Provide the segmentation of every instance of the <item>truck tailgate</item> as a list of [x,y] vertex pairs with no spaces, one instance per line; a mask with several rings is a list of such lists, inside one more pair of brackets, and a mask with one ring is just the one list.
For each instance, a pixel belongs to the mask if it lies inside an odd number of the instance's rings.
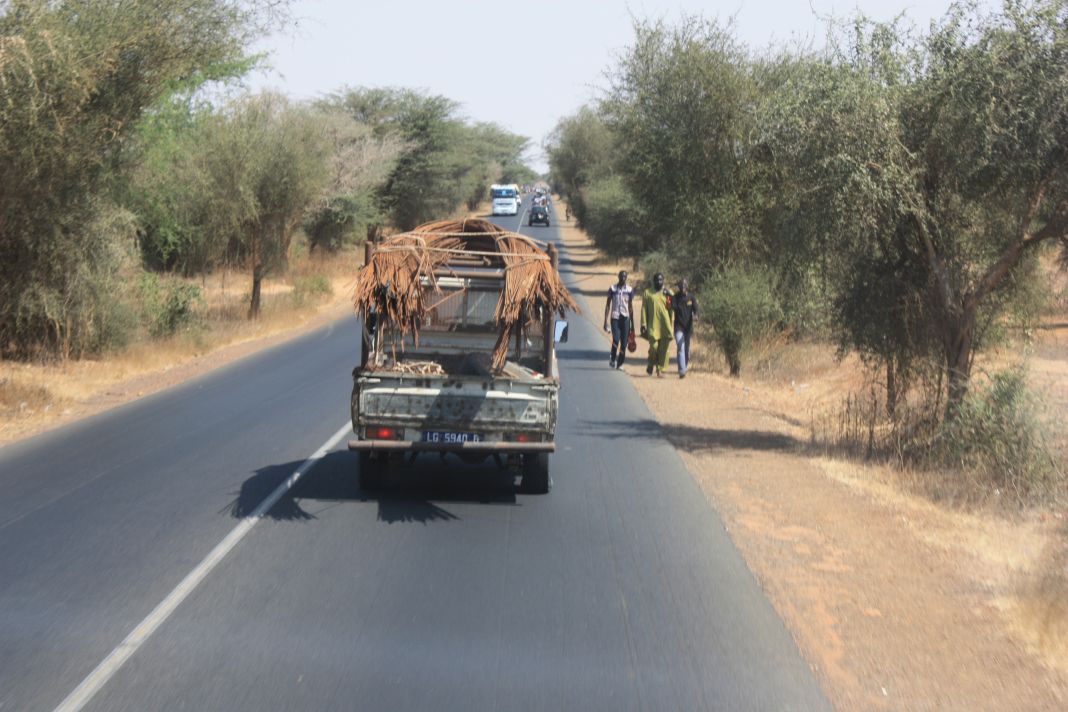
[[540,432],[551,435],[556,429],[558,385],[550,381],[539,383],[520,383],[512,381],[487,381],[476,379],[445,380],[397,378],[377,374],[372,377],[361,377],[356,380],[352,400],[354,425],[390,425],[415,429],[484,432]]

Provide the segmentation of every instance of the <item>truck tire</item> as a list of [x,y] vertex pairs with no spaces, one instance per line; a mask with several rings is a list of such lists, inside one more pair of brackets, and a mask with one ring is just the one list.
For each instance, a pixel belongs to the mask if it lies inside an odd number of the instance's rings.
[[524,491],[531,494],[547,494],[551,488],[551,479],[549,475],[549,458],[547,453],[531,453],[523,456],[521,486]]
[[361,490],[369,491],[373,491],[381,488],[384,478],[386,469],[385,464],[381,459],[375,458],[368,452],[359,452],[359,461],[358,482]]

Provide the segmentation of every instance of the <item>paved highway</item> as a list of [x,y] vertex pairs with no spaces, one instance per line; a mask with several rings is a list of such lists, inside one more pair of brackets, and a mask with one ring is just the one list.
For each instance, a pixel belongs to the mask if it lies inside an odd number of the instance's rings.
[[[347,319],[184,384],[94,418],[0,450],[0,710],[196,710],[332,709],[359,710],[815,710],[828,708],[805,663],[703,496],[623,373],[608,369],[605,344],[589,320],[572,317],[569,342],[560,351],[563,385],[551,495],[524,495],[492,464],[473,467],[426,457],[373,493],[360,491],[343,436],[358,338],[355,319]],[[249,516],[300,467],[304,476],[257,521]],[[524,225],[521,232],[555,240],[556,229]],[[515,230],[518,218],[499,218],[499,224]]]

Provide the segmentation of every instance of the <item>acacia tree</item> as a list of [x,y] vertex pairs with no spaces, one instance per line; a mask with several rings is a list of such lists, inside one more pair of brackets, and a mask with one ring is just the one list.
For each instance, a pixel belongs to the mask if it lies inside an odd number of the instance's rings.
[[[1007,0],[1000,14],[986,14],[974,3],[956,5],[932,31],[914,41],[897,26],[857,21],[852,34],[783,87],[776,110],[765,116],[764,129],[772,159],[798,189],[792,220],[799,237],[821,244],[837,277],[838,294],[849,306],[839,314],[852,317],[843,325],[856,347],[915,355],[932,346],[939,351],[947,384],[947,417],[954,417],[968,389],[975,350],[982,344],[984,324],[992,323],[1027,274],[1028,258],[1039,244],[1068,237],[1068,4],[1063,0]],[[897,337],[876,345],[856,326],[890,318]],[[894,285],[892,290],[865,289],[864,278]]]
[[506,172],[520,176],[522,157],[528,142],[525,138],[511,134],[492,124],[469,125],[459,114],[459,105],[446,97],[393,88],[355,88],[343,90],[324,101],[326,106],[344,111],[356,121],[371,126],[378,136],[395,136],[405,145],[378,196],[383,210],[400,229],[410,229],[423,222],[449,214],[463,203],[478,202],[485,197],[485,189]]
[[285,263],[294,232],[308,211],[342,189],[348,169],[334,159],[338,147],[347,145],[333,136],[337,118],[293,104],[278,94],[266,93],[239,98],[204,121],[195,139],[197,153],[194,160],[202,172],[202,228],[218,238],[235,240],[242,246],[252,277],[249,318],[256,318],[260,314],[262,279]]
[[322,110],[321,119],[324,123],[325,135],[330,144],[328,171],[329,181],[322,200],[312,207],[303,225],[311,248],[337,249],[348,237],[365,234],[366,226],[379,223],[381,214],[374,198],[375,194],[392,171],[405,148],[404,143],[395,135],[376,136],[369,126],[357,123],[342,112],[328,108]]
[[141,115],[177,82],[239,58],[250,40],[265,28],[264,19],[285,3],[264,0],[123,0],[18,0],[0,3],[0,350],[25,356],[39,349],[68,356],[98,347],[107,301],[115,298],[112,286],[120,262],[113,257],[119,246],[114,231],[93,232],[102,215],[115,212],[106,195],[132,156],[124,148]]

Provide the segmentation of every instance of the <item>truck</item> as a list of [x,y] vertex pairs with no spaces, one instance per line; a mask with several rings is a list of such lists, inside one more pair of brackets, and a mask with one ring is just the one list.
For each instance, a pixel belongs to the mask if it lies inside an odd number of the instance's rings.
[[518,215],[521,204],[521,198],[519,192],[518,184],[493,184],[491,187],[491,196],[492,204],[491,211],[493,216],[502,215],[508,215],[513,216]]
[[[390,470],[430,453],[475,464],[491,457],[500,466],[520,475],[522,491],[544,495],[551,489],[549,458],[554,449],[561,385],[555,345],[567,341],[568,323],[557,317],[577,308],[558,276],[556,249],[476,219],[459,223],[438,223],[368,248],[367,264],[357,281],[356,310],[363,316],[360,364],[354,369],[351,414],[354,437],[347,447],[358,454],[360,487],[369,491],[381,486]],[[523,284],[535,284],[536,293],[522,293]]]

